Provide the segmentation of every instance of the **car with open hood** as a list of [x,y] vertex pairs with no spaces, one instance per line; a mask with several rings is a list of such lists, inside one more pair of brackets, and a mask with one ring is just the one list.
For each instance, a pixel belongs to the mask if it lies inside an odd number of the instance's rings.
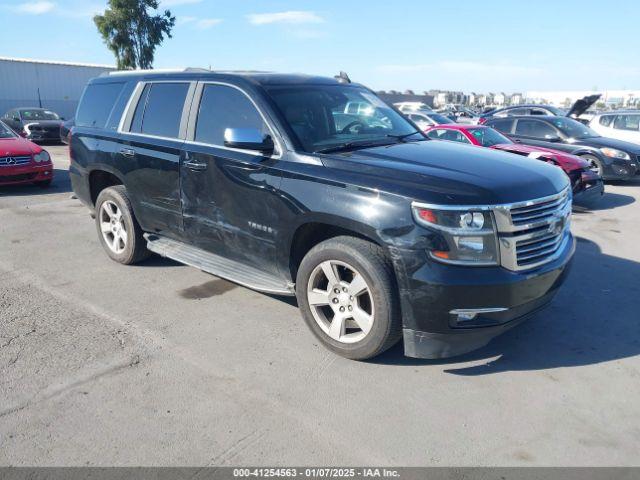
[[[363,359],[374,357],[402,339],[407,356],[437,359],[468,352],[517,325],[550,302],[568,274],[576,244],[570,230],[572,190],[567,176],[558,168],[536,160],[514,161],[502,152],[431,140],[370,89],[344,79],[270,73],[195,71],[178,72],[137,71],[107,74],[88,83],[78,108],[70,140],[70,177],[74,193],[94,213],[97,236],[109,258],[124,265],[139,262],[154,252],[256,290],[279,295],[295,295],[305,323],[325,347],[348,358]],[[286,330],[279,333],[283,342],[293,342]],[[345,125],[345,115],[355,116]]]
[[569,178],[572,186],[574,204],[582,206],[591,206],[604,195],[604,183],[601,177],[593,171],[589,162],[579,157],[561,151],[543,147],[523,144],[514,142],[491,127],[478,125],[477,126],[453,124],[430,127],[426,132],[427,136],[435,140],[451,141],[504,151],[513,154],[543,161],[561,168]]
[[25,184],[33,184],[43,188],[50,186],[53,179],[53,166],[49,154],[38,145],[17,135],[14,131],[0,120],[0,187],[8,185]]
[[640,157],[640,145],[602,136],[587,126],[571,118],[554,116],[523,116],[519,117],[494,118],[489,120],[484,124],[499,131],[517,143],[521,143],[563,151],[581,157],[589,162],[592,169],[605,180],[621,180],[634,178],[639,172],[638,164]]
[[44,142],[51,141],[56,142],[60,141],[60,130],[63,120],[58,114],[50,110],[42,108],[16,108],[6,112],[1,120],[22,137],[35,142]]
[[599,93],[581,98],[574,103],[568,111],[551,105],[537,104],[529,104],[513,105],[501,108],[491,110],[480,115],[478,124],[483,124],[489,120],[495,118],[500,118],[516,116],[552,116],[578,118],[588,110],[601,96]]

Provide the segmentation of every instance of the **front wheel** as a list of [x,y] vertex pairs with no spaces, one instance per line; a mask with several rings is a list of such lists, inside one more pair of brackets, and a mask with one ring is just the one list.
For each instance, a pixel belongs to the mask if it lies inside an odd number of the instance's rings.
[[125,187],[120,185],[107,188],[100,193],[96,202],[96,225],[100,241],[109,257],[117,262],[124,264],[134,264],[147,258],[150,254],[146,247],[146,243],[141,229],[134,215]]
[[602,176],[603,172],[602,162],[596,157],[592,155],[582,155],[582,158],[589,162],[589,169],[593,171],[595,173],[600,176]]
[[342,356],[353,359],[362,360],[376,356],[395,344],[401,336],[401,319],[398,298],[391,263],[382,248],[370,242],[354,237],[341,236],[330,239],[317,245],[309,251],[302,261],[297,275],[296,294],[305,321],[314,334],[326,347]]

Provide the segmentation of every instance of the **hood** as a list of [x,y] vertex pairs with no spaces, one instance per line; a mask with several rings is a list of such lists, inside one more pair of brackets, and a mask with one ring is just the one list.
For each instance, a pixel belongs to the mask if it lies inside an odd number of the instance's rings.
[[543,147],[519,144],[502,144],[491,147],[491,148],[523,155],[535,159],[545,159],[549,158],[555,161],[563,170],[567,172],[588,167],[589,163],[585,160],[577,156],[549,148]]
[[597,148],[604,147],[608,147],[618,149],[636,155],[640,155],[640,145],[625,141],[607,137],[593,137],[581,140],[576,140],[572,145],[581,145],[592,146]]
[[515,162],[513,154],[449,142],[425,141],[397,144],[323,156],[322,160],[327,167],[357,173],[353,183],[362,183],[363,176],[369,180],[363,185],[430,203],[470,205],[477,204],[501,204],[528,200],[556,194],[569,183],[560,169],[542,162],[520,157]]
[[37,153],[42,149],[31,142],[22,138],[0,138],[0,156],[21,156],[30,155],[34,153]]
[[571,108],[567,114],[568,117],[577,117],[586,112],[601,96],[601,94],[595,94],[593,95],[586,96],[578,100],[573,104]]

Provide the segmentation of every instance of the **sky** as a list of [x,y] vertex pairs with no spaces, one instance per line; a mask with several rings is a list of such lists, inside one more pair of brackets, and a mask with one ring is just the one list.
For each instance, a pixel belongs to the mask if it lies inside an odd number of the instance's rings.
[[[539,0],[430,1],[380,0],[162,0],[160,9],[169,9],[177,19],[172,38],[166,40],[156,51],[155,68],[208,67],[215,69],[244,69],[304,73],[331,76],[344,69],[353,80],[378,90],[412,90],[419,92],[430,89],[473,91],[525,92],[529,90],[569,90],[640,89],[640,49],[637,44],[640,25],[640,1],[636,0]],[[91,17],[106,8],[107,0],[0,0],[0,23],[3,31],[0,56],[104,64],[114,64],[113,54],[103,44]]]

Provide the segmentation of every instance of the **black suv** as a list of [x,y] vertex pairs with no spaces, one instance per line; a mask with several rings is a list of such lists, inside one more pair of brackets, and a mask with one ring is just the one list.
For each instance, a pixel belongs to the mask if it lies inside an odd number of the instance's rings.
[[[564,279],[575,248],[570,229],[571,189],[561,169],[534,160],[514,161],[504,153],[430,140],[367,88],[346,81],[298,75],[186,71],[173,73],[125,72],[93,79],[83,93],[70,138],[71,178],[75,194],[94,211],[99,238],[110,258],[126,265],[140,261],[154,252],[257,290],[280,295],[295,295],[309,329],[330,349],[348,358],[365,359],[379,354],[403,337],[406,356],[430,358],[451,356],[478,348],[549,302]],[[361,106],[348,124],[344,124],[344,113],[351,103]]]

